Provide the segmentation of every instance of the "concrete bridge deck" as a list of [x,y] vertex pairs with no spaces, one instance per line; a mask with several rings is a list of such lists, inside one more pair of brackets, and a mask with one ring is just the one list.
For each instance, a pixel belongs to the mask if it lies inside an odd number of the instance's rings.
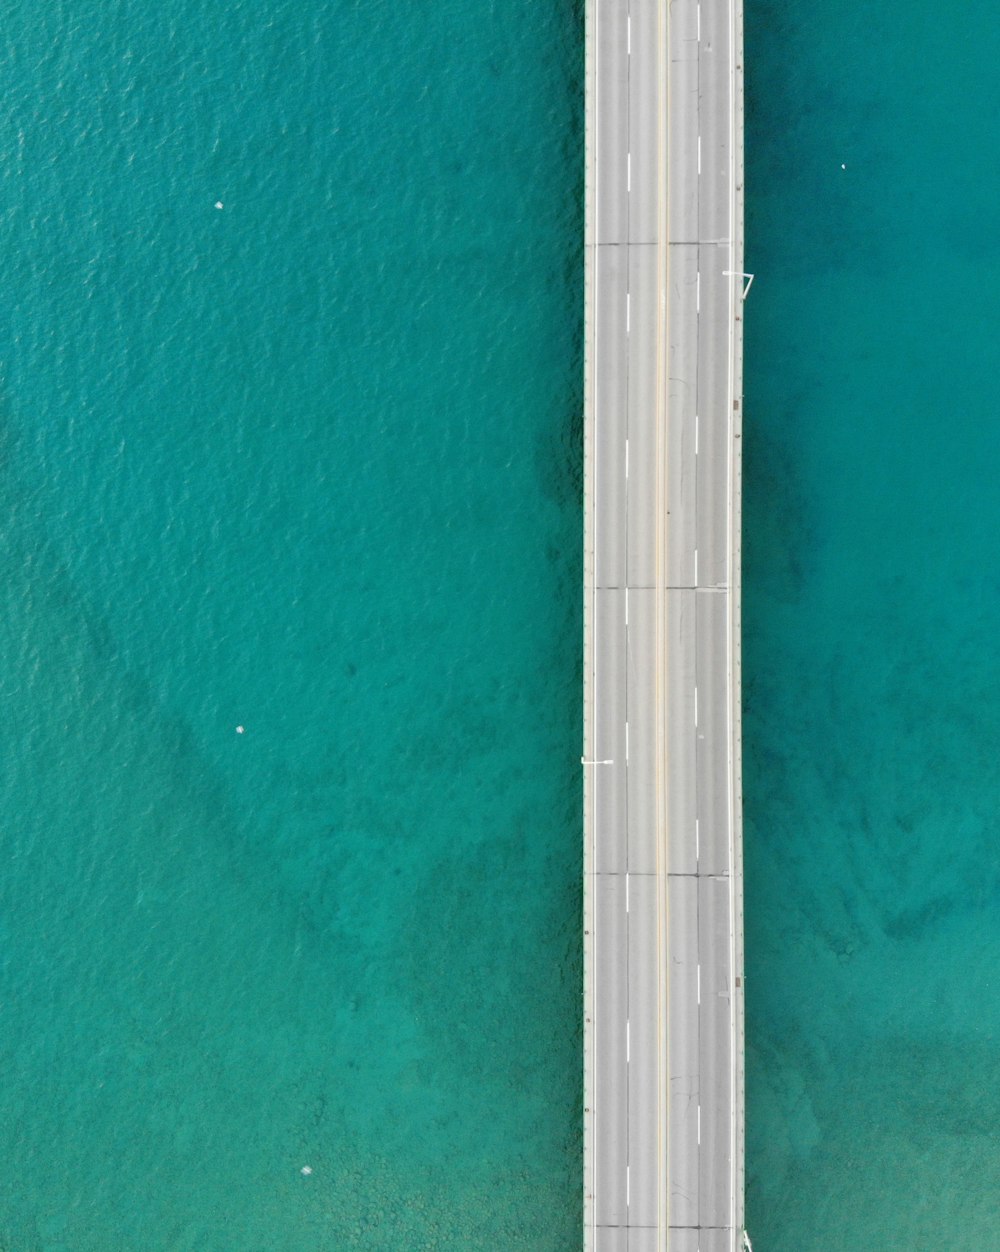
[[743,1050],[740,678],[740,530],[743,268],[742,8],[739,0],[589,0],[587,8],[587,193],[585,703],[585,1246],[588,1252],[727,1252],[743,1246]]

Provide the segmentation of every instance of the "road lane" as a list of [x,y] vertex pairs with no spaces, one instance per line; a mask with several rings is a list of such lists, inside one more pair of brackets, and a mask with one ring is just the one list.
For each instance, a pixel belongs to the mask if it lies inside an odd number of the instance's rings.
[[[670,416],[661,437],[665,442],[665,451],[669,524],[661,538],[667,553],[666,584],[673,587],[692,587],[696,580],[695,555],[699,542],[697,530],[697,488],[703,419],[699,411],[699,366],[700,346],[698,305],[698,248],[687,244],[673,244],[669,246],[666,278],[668,307],[667,386],[667,411]],[[652,526],[651,517],[647,517],[646,524]]]
[[628,77],[628,5],[617,0],[592,0],[595,10],[587,40],[593,49],[596,83],[594,94],[601,104],[592,114],[592,159],[590,163],[595,176],[591,190],[594,197],[591,216],[597,228],[597,243],[618,243],[627,239],[629,190],[627,177],[629,88]]
[[[590,768],[596,771],[595,803],[597,829],[608,831],[627,831],[627,776],[625,754],[625,727],[627,716],[627,658],[624,613],[625,589],[598,589],[596,597],[596,633],[601,642],[603,677],[597,711],[596,758],[611,763]],[[626,867],[626,846],[624,838],[605,838],[595,844],[595,869],[602,874],[624,874]]]
[[655,581],[656,532],[647,522],[655,508],[656,458],[656,429],[651,417],[656,408],[657,360],[657,282],[656,243],[629,246],[630,329],[628,339],[628,417],[626,434],[628,441],[628,505],[624,529],[627,536],[627,564],[628,582],[631,587],[652,587]]
[[657,97],[659,65],[659,0],[629,0],[627,6],[631,30],[631,52],[626,62],[629,85],[629,130],[627,141],[631,156],[631,186],[629,190],[629,241],[636,244],[655,243],[658,237],[658,217],[657,172],[659,129],[655,101]]
[[628,935],[624,874],[604,874],[597,877],[595,921],[598,933],[596,976],[601,992],[598,998],[595,1038],[597,1049],[596,1081],[594,1100],[600,1112],[595,1148],[596,1192],[596,1224],[600,1227],[617,1227],[627,1225],[628,1105],[627,1101],[628,1075],[625,1028],[628,1017],[628,980],[620,975],[628,963]]
[[[628,337],[626,333],[626,307],[628,291],[628,250],[622,246],[597,248],[594,305],[595,339],[601,346],[595,381],[595,407],[601,418],[594,428],[597,496],[602,518],[613,517],[624,518],[626,511],[625,449],[628,384]],[[597,553],[596,564],[598,585],[606,587],[624,586],[626,526],[602,524],[596,528]]]

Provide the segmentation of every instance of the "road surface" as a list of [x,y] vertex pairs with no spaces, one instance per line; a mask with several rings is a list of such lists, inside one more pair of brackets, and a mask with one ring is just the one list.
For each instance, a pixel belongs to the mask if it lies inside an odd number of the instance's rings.
[[742,0],[589,0],[587,8],[587,195],[585,695],[585,1249],[589,1252],[727,1252],[743,1246],[743,1093],[742,860],[739,613],[743,275]]

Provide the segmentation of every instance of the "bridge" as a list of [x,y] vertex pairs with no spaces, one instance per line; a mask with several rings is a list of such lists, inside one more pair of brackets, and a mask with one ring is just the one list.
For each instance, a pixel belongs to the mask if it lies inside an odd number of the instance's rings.
[[585,1119],[584,1252],[734,1252],[743,1247],[744,1106],[740,598],[742,315],[750,280],[743,272],[743,139],[742,0],[588,0],[586,14],[585,734],[584,739]]

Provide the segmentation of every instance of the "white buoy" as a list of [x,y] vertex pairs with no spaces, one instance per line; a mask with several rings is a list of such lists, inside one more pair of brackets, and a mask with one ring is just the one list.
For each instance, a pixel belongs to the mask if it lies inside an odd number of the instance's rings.
[[235,728],[237,734],[243,734],[245,730],[244,725],[239,725]]
[[224,207],[223,202],[217,200],[214,207],[218,210],[222,210]]
[[[841,167],[842,170],[846,170],[846,164],[842,164]],[[220,207],[222,206],[218,206],[216,207]]]
[[302,1175],[307,1177],[311,1175],[313,1171],[311,1166],[305,1165],[301,1168],[300,1172]]

